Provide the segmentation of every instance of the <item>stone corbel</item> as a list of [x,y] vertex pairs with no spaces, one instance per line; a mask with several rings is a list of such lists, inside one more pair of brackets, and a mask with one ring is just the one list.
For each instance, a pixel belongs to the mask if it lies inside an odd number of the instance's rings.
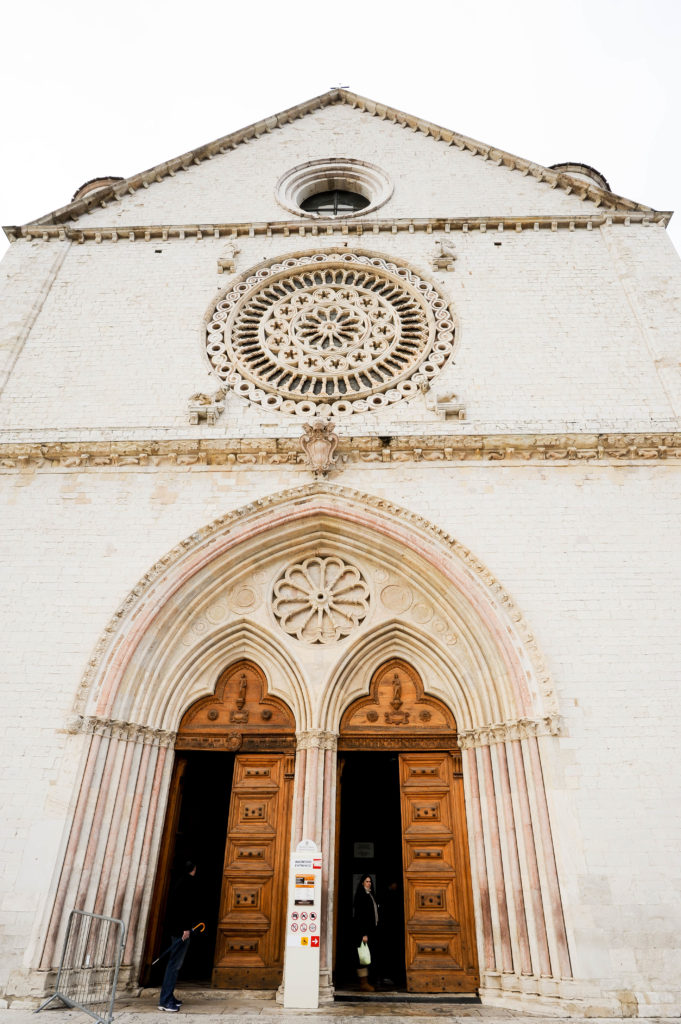
[[436,270],[451,272],[454,270],[454,263],[457,257],[452,244],[440,239],[437,244],[437,248],[433,260],[433,268]]
[[226,247],[223,253],[218,259],[218,274],[229,273],[234,273],[236,269],[236,256],[240,251],[234,243],[229,243]]
[[214,425],[224,411],[225,405],[224,400],[228,390],[226,386],[211,395],[204,393],[197,393],[191,396],[188,401],[188,409],[189,423],[193,425],[199,424],[204,419],[208,425]]
[[466,417],[466,412],[465,407],[458,398],[456,394],[452,392],[442,392],[435,396],[435,399],[428,402],[427,407],[432,411],[434,411],[445,420],[452,419],[464,420]]

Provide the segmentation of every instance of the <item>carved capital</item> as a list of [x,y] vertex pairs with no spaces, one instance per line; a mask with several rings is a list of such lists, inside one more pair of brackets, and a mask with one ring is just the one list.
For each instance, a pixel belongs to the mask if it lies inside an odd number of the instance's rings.
[[323,750],[336,750],[338,742],[338,735],[333,732],[322,730],[314,729],[297,733],[296,736],[298,750],[315,748]]
[[515,740],[520,740],[543,735],[559,736],[562,732],[562,723],[559,715],[551,714],[538,719],[522,719],[497,723],[493,723],[473,729],[460,731],[458,735],[459,744],[462,749],[480,747]]

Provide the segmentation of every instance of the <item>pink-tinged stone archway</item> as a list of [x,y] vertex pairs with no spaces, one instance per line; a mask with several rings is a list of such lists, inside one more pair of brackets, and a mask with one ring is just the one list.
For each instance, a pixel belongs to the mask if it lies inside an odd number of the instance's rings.
[[[220,670],[237,656],[253,658],[267,675],[269,692],[284,699],[294,712],[299,740],[292,835],[316,838],[331,862],[335,784],[335,741],[342,711],[366,686],[376,664],[397,654],[414,665],[430,691],[453,708],[462,745],[483,995],[491,1000],[513,992],[555,997],[572,973],[542,764],[559,729],[556,700],[539,651],[517,608],[486,567],[462,546],[427,521],[384,500],[326,484],[315,484],[252,503],[198,530],[147,571],[104,631],[77,696],[73,743],[80,746],[83,768],[75,807],[42,929],[36,969],[53,970],[67,911],[74,907],[123,916],[128,924],[125,963],[130,980],[136,977],[172,761],[168,753],[183,711],[198,697],[211,692]],[[242,566],[332,542],[358,559],[369,552],[405,574],[414,590],[426,595],[456,627],[455,649],[394,617],[366,624],[341,650],[319,696],[313,698],[303,669],[276,628],[247,615],[213,628],[209,635],[191,631]],[[330,984],[330,943],[324,942],[322,973]]]

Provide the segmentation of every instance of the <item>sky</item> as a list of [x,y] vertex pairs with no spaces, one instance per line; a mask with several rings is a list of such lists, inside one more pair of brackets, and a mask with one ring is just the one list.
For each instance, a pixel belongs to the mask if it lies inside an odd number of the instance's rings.
[[[183,3],[121,0],[99,7],[91,0],[25,0],[2,5],[2,135],[0,167],[0,224],[24,224],[66,204],[83,181],[99,176],[135,173],[339,85],[544,165],[567,161],[585,162],[603,173],[616,193],[661,210],[679,210],[668,228],[677,250],[681,251],[681,133],[678,126],[681,95],[681,0],[574,0],[560,4],[535,0],[422,0],[418,3],[377,0],[339,4],[193,0]],[[0,255],[8,246],[3,234]]]

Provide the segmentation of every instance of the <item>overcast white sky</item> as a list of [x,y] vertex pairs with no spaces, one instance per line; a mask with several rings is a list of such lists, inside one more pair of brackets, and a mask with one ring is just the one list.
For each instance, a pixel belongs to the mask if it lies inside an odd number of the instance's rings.
[[227,2],[215,0],[121,0],[98,7],[94,0],[7,0],[0,16],[3,108],[0,171],[0,224],[23,224],[67,203],[80,183],[98,175],[128,176],[342,83],[355,91],[546,165],[569,159],[589,163],[604,174],[616,192],[660,210],[679,210],[668,230],[681,252],[681,134],[678,115],[681,92],[681,0],[572,0],[559,4],[545,0],[419,0],[367,0],[339,3]]

